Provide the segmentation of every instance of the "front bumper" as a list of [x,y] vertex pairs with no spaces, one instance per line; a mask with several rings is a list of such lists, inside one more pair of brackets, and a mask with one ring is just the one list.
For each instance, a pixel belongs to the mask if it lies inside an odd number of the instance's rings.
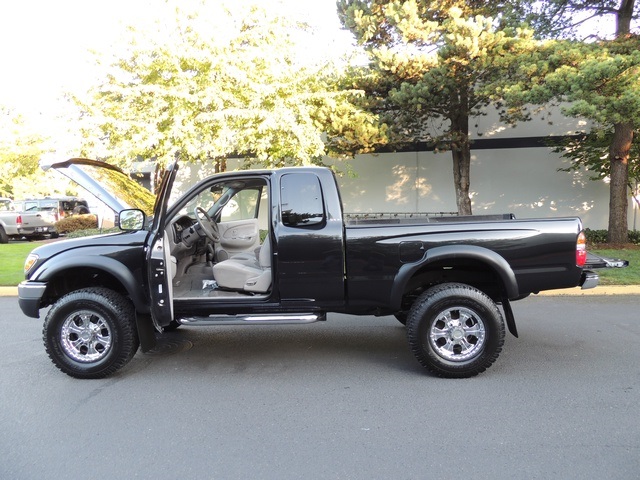
[[597,273],[587,270],[583,271],[581,276],[580,287],[583,289],[589,289],[594,288],[598,285],[599,281],[599,276]]
[[25,315],[34,318],[39,318],[39,312],[42,298],[46,289],[46,283],[27,281],[23,281],[18,286],[18,302],[21,309]]

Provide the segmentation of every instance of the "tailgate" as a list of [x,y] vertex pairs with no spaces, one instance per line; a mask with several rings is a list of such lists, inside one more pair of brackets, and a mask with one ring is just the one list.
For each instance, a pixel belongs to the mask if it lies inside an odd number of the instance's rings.
[[30,228],[41,227],[52,227],[57,220],[54,214],[48,211],[42,211],[37,213],[22,214],[22,226]]
[[584,266],[585,269],[613,268],[622,268],[626,267],[630,264],[627,260],[615,259],[604,257],[588,252],[587,255],[586,263]]

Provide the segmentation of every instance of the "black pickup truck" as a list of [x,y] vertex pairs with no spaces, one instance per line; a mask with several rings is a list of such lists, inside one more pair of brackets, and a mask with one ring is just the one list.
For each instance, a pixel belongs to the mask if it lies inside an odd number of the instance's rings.
[[72,159],[61,163],[42,163],[43,168],[55,168],[82,185],[118,212],[119,233],[65,240],[37,247],[25,261],[25,280],[19,286],[19,305],[27,316],[38,318],[40,309],[51,306],[44,322],[43,334],[46,350],[57,368],[76,378],[99,378],[109,375],[128,363],[140,346],[143,352],[154,348],[158,336],[183,325],[307,323],[325,319],[328,311],[360,315],[393,315],[406,326],[409,344],[418,361],[433,374],[448,377],[470,377],[486,370],[497,358],[504,344],[505,327],[518,336],[510,302],[544,290],[572,287],[592,288],[598,284],[598,276],[585,268],[587,253],[581,221],[577,218],[533,219],[517,220],[510,215],[397,220],[346,222],[335,177],[328,168],[308,167],[222,173],[206,178],[175,200],[169,195],[178,169],[177,162],[166,170],[156,198],[116,167],[94,160]]

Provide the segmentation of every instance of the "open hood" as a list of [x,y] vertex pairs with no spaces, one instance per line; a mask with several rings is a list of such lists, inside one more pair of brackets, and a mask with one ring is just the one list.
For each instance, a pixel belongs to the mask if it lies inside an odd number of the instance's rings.
[[52,168],[69,178],[95,196],[116,213],[126,209],[134,208],[142,210],[148,216],[153,215],[155,196],[148,190],[135,181],[118,167],[99,161],[81,158],[74,158],[64,161],[58,161],[42,158],[39,163],[42,169],[46,171]]

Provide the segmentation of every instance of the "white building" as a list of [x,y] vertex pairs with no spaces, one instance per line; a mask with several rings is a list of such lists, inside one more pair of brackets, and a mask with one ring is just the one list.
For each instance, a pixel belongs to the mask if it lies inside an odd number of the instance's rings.
[[[546,145],[549,136],[573,135],[588,129],[588,125],[576,119],[567,118],[557,112],[511,127],[500,124],[495,116],[488,115],[469,121],[473,129],[470,133],[473,140],[470,189],[474,214],[496,214],[513,213],[518,218],[580,216],[586,228],[606,229],[608,225],[609,199],[609,186],[606,180],[591,181],[588,172],[562,172],[557,169],[568,167],[570,163]],[[409,151],[410,152],[357,155],[354,160],[342,161],[326,159],[340,173],[338,177],[345,213],[424,213],[453,212],[457,210],[453,180],[451,152]],[[189,165],[181,165],[183,185],[178,180],[177,191],[183,190],[196,180],[212,174],[213,168]],[[640,228],[637,205],[630,196],[628,211],[629,229]],[[227,170],[233,170],[241,165],[241,159],[228,159]]]

